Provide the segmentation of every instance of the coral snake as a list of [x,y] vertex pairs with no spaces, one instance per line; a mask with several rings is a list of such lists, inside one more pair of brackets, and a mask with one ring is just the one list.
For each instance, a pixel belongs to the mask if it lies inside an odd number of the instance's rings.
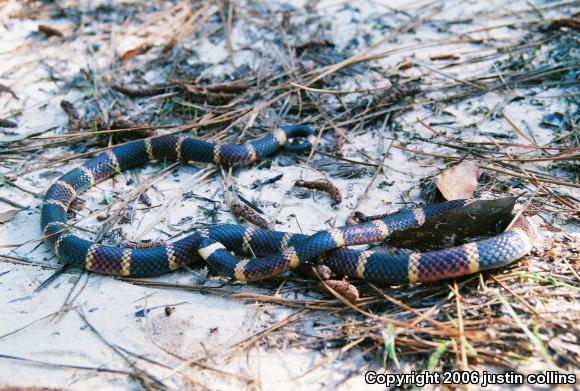
[[468,204],[473,200],[457,200],[406,210],[369,222],[324,230],[311,235],[295,234],[228,224],[195,230],[193,234],[163,246],[148,248],[127,248],[104,245],[75,236],[67,224],[67,210],[78,194],[121,171],[142,165],[152,160],[174,160],[204,162],[226,165],[239,165],[248,164],[273,154],[280,149],[296,152],[310,150],[314,138],[313,129],[304,125],[287,125],[262,138],[245,144],[216,144],[180,135],[168,135],[152,137],[116,146],[100,154],[62,176],[49,187],[44,198],[41,215],[41,226],[47,242],[62,262],[94,272],[113,275],[137,277],[162,274],[204,259],[213,270],[241,281],[254,281],[266,279],[295,268],[304,263],[322,260],[337,274],[384,284],[400,284],[433,281],[465,275],[506,265],[526,255],[533,247],[534,231],[527,219],[522,216],[506,231],[491,238],[432,252],[391,255],[380,251],[350,249],[345,246],[382,242],[393,233],[421,226],[428,218]]

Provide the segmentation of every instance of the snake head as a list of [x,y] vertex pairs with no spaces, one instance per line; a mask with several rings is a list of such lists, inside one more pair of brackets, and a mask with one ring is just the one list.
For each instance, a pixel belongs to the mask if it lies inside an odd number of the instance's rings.
[[[284,145],[284,149],[293,152],[302,152],[308,150],[312,148],[316,141],[316,137],[313,130],[310,126],[304,125],[287,125],[281,127],[282,131],[286,134],[287,141]],[[298,143],[291,143],[290,140],[292,139],[303,139],[298,141]]]

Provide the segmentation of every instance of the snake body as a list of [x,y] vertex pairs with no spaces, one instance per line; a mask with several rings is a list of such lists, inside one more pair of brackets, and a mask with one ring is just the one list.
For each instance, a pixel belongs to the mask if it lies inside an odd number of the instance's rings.
[[[325,230],[312,235],[295,234],[228,224],[196,230],[193,234],[169,244],[151,248],[127,248],[104,245],[81,238],[72,234],[67,223],[67,210],[78,194],[121,171],[142,165],[152,160],[174,160],[204,162],[227,165],[248,164],[273,154],[280,149],[296,152],[311,149],[314,134],[311,128],[303,125],[289,125],[277,129],[267,136],[246,144],[216,144],[189,137],[173,135],[158,136],[135,141],[113,147],[60,177],[47,190],[42,206],[41,225],[46,242],[62,262],[94,272],[112,275],[138,277],[162,274],[203,259],[217,272],[242,281],[254,281],[266,279],[295,268],[302,263],[323,260],[335,273],[383,284],[400,284],[433,281],[465,275],[506,265],[526,255],[533,248],[534,230],[524,217],[520,217],[509,230],[491,238],[437,251],[395,255],[370,250],[362,251],[344,248],[348,246],[381,242],[393,233],[419,227],[429,218],[469,204],[473,200],[456,200],[403,211],[366,223]],[[302,142],[290,143],[293,138],[301,138]]]

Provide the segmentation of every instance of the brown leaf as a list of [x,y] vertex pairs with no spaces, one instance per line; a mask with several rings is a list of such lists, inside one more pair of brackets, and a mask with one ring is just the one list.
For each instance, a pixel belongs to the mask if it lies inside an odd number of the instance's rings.
[[64,37],[64,36],[63,32],[54,27],[46,25],[40,24],[38,26],[38,30],[44,34],[48,37],[53,36]]
[[326,280],[323,285],[322,281],[319,286],[319,290],[322,292],[330,292],[327,287],[327,286],[335,291],[349,301],[354,302],[360,298],[359,294],[358,289],[347,281],[341,280]]
[[205,89],[211,92],[239,93],[245,91],[250,88],[251,84],[244,80],[233,80],[235,81],[225,83],[221,83],[215,84],[205,87]]
[[234,216],[238,218],[242,218],[248,222],[257,226],[264,229],[272,229],[271,224],[264,218],[255,210],[249,206],[238,201],[234,199],[230,207],[231,211]]
[[147,88],[134,88],[128,87],[121,85],[112,85],[111,88],[123,94],[132,98],[145,97],[157,95],[166,92],[166,87],[162,86],[155,86]]
[[143,44],[131,49],[130,49],[126,51],[121,55],[120,60],[121,66],[123,66],[133,58],[139,55],[145,54],[146,52],[150,50],[153,46],[149,44]]
[[336,204],[340,204],[342,201],[342,195],[339,188],[335,184],[330,181],[326,179],[316,180],[311,181],[299,180],[295,182],[295,186],[310,189],[318,190],[326,192],[330,195]]
[[460,58],[460,56],[456,54],[451,53],[449,54],[442,54],[432,55],[431,54],[430,59],[434,61],[439,60],[459,60]]
[[11,209],[13,210],[10,210],[0,213],[0,223],[5,223],[11,220],[19,211],[20,210],[15,209]]
[[556,19],[551,21],[548,28],[551,29],[558,30],[556,29],[561,29],[562,27],[566,27],[580,31],[580,21],[570,18],[559,18],[561,19]]
[[474,161],[464,161],[459,164],[451,167],[442,173],[437,178],[437,187],[445,198],[446,200],[451,200],[471,198],[477,187],[479,174],[479,163]]
[[178,41],[177,36],[174,36],[169,40],[167,44],[163,47],[162,52],[165,53],[169,52],[176,45]]

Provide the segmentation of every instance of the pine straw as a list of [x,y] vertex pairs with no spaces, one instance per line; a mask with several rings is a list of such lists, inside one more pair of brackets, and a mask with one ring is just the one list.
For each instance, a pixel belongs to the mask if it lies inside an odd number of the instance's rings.
[[[284,344],[286,334],[292,335],[296,326],[287,331],[282,330],[268,337],[268,344],[314,349],[342,346],[361,339],[361,346],[380,353],[385,344],[383,330],[393,324],[398,356],[416,355],[423,357],[430,354],[447,340],[451,342],[439,365],[453,369],[453,363],[463,369],[477,369],[484,365],[493,365],[509,369],[518,369],[519,361],[526,357],[538,357],[540,371],[572,369],[580,364],[580,357],[575,350],[578,312],[556,311],[537,311],[535,307],[547,300],[562,299],[566,301],[578,300],[580,293],[580,282],[571,267],[558,272],[546,271],[535,273],[526,272],[526,264],[498,275],[480,274],[453,282],[445,282],[423,286],[381,288],[369,283],[356,283],[361,295],[360,299],[352,303],[335,293],[336,298],[308,299],[289,299],[282,297],[285,292],[310,291],[309,283],[297,281],[289,288],[278,290],[276,296],[252,293],[241,293],[236,290],[203,286],[170,284],[144,280],[129,280],[134,284],[156,288],[185,290],[213,294],[251,303],[271,304],[303,309],[319,320],[323,317],[321,311],[329,313],[336,321],[320,327],[325,331],[317,336],[313,335]],[[427,370],[426,361],[419,361],[416,370]],[[526,323],[533,325],[533,332],[520,320],[527,319]],[[256,284],[262,287],[274,287],[269,284]],[[574,261],[576,268],[580,260],[577,256]],[[536,253],[534,258],[548,255]]]

